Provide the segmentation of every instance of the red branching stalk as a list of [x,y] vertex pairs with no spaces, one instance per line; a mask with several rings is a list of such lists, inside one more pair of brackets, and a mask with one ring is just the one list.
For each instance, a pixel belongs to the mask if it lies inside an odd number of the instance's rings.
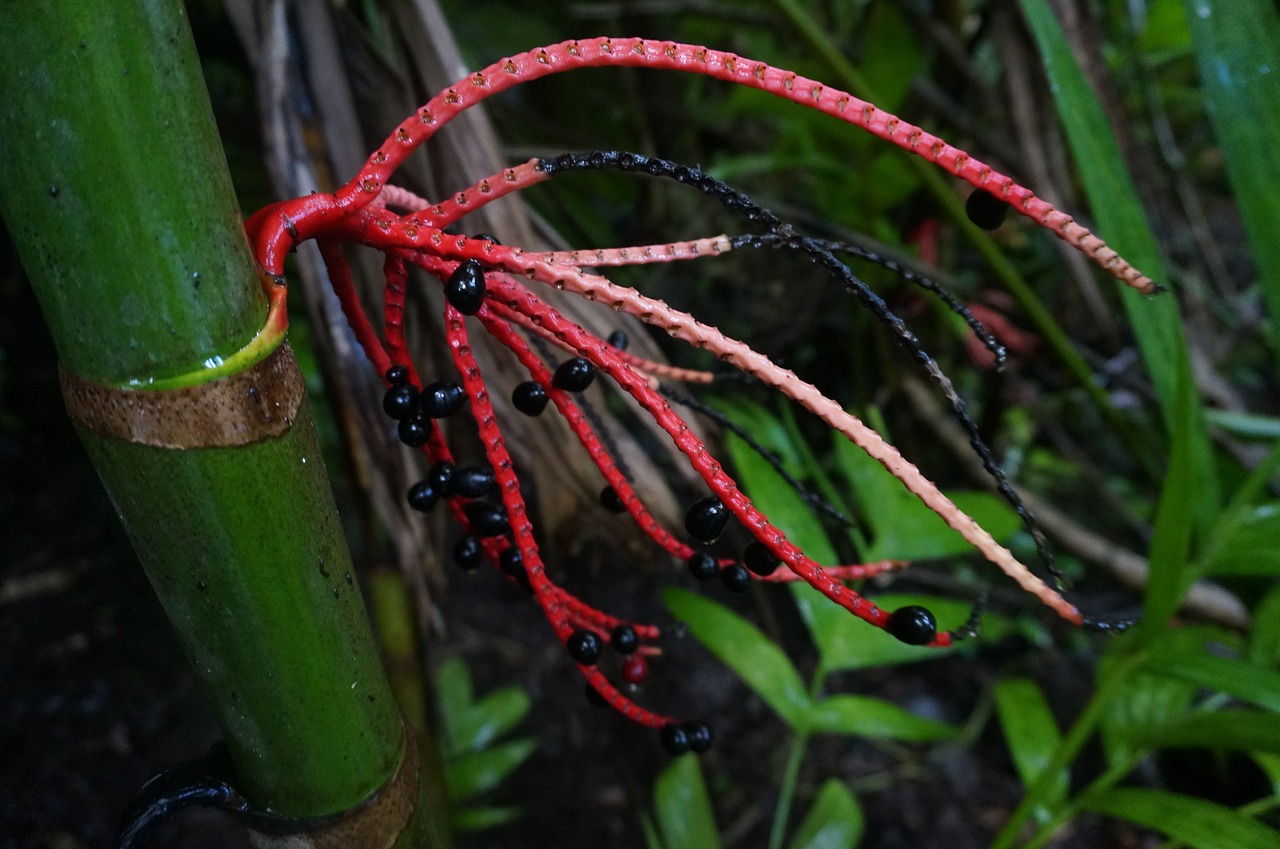
[[[661,551],[678,560],[695,559],[724,523],[703,534],[689,526],[695,545],[656,520],[595,429],[569,387],[526,340],[548,343],[575,356],[583,381],[599,372],[653,418],[713,493],[713,510],[726,510],[756,542],[758,580],[804,580],[855,615],[910,642],[949,646],[953,633],[937,633],[928,612],[910,608],[913,623],[905,623],[853,591],[845,582],[903,567],[900,561],[825,566],[813,562],[760,512],[659,391],[659,379],[707,382],[711,375],[640,360],[594,336],[543,302],[522,280],[552,286],[635,316],[786,395],[875,458],[979,552],[1060,616],[1079,625],[1081,613],[954,505],[935,485],[878,434],[812,386],[751,348],[678,310],[584,269],[715,257],[734,248],[726,235],[656,246],[537,253],[444,232],[444,228],[495,199],[547,180],[552,174],[539,159],[506,169],[436,204],[387,183],[407,156],[462,111],[513,85],[574,68],[625,65],[697,73],[763,90],[853,124],[939,165],[1061,237],[1124,283],[1148,293],[1155,285],[1070,217],[988,166],[920,129],[844,92],[766,64],[697,46],[633,39],[596,38],[537,49],[496,63],[442,92],[402,123],[349,183],[332,194],[315,194],[269,206],[251,217],[246,226],[270,285],[273,305],[282,303],[284,255],[302,240],[315,238],[355,335],[371,362],[389,384],[387,411],[400,420],[401,436],[441,470],[437,492],[422,488],[416,495],[422,510],[441,498],[467,535],[454,555],[466,566],[485,558],[530,590],[559,639],[568,645],[587,681],[609,704],[636,722],[672,731],[673,720],[639,707],[609,682],[595,664],[600,636],[629,629],[645,654],[657,653],[658,628],[626,622],[577,600],[548,577],[511,459],[469,339],[467,315],[510,352],[528,373],[536,415],[548,401],[565,420],[601,474],[606,491]],[[446,284],[445,338],[462,384],[425,385],[408,359],[403,323],[411,263]],[[452,491],[444,484],[455,462],[437,418],[457,410],[454,400],[468,405],[501,506]],[[381,338],[359,302],[340,243],[370,246],[386,254]],[[734,559],[712,559],[712,571],[743,570]],[[433,391],[442,399],[427,407],[420,393]],[[692,740],[708,740],[705,730],[689,729]]]

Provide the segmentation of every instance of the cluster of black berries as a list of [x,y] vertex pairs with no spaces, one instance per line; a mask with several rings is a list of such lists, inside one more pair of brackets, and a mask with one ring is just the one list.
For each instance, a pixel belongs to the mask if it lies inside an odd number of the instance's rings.
[[[716,558],[706,551],[695,551],[686,562],[686,566],[695,579],[705,582],[719,577],[728,589],[735,592],[745,591],[750,586],[750,573],[765,576],[772,574],[780,564],[779,559],[762,543],[754,541],[748,544],[740,561],[721,566]],[[731,516],[730,511],[717,496],[709,496],[693,504],[686,513],[684,521],[686,530],[698,542],[708,544],[715,542],[723,533]]]
[[431,431],[430,420],[447,417],[460,410],[467,400],[464,389],[456,383],[449,381],[438,381],[427,385],[420,391],[408,382],[408,370],[402,366],[395,366],[388,370],[386,378],[390,386],[383,398],[383,410],[392,418],[399,422],[398,435],[400,440],[411,447],[420,447],[429,440]]
[[[595,369],[588,360],[582,357],[574,357],[558,365],[552,377],[552,387],[569,392],[582,392],[594,382]],[[517,384],[512,393],[512,401],[517,410],[532,417],[539,416],[545,409],[549,401],[549,397],[544,387],[536,381],[530,380]]]

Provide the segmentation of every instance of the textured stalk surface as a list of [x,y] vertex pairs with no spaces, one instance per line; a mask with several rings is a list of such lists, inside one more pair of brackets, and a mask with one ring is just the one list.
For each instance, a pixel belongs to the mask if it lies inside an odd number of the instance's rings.
[[[0,181],[0,206],[52,330],[64,371],[101,383],[142,387],[177,376],[197,386],[260,331],[267,307],[243,234],[186,19],[177,0],[120,3],[60,0],[42,4],[9,4],[0,33]],[[144,446],[82,428],[82,436],[138,550],[148,574],[213,700],[240,774],[241,788],[256,805],[290,816],[310,817],[346,810],[381,787],[401,760],[402,725],[379,661],[328,487],[305,400],[290,430],[243,446],[173,449]]]

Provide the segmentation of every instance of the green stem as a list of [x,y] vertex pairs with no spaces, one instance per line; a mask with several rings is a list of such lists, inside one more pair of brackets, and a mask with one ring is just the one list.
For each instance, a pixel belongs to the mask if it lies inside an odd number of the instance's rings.
[[[768,849],[781,849],[795,796],[800,770],[810,734],[807,728],[793,728],[793,736],[779,789],[779,795],[771,828]],[[808,687],[809,704],[814,705],[820,699],[827,672],[820,660]]]
[[[183,7],[177,0],[55,0],[9,5],[0,34],[0,90],[7,92],[0,113],[0,207],[49,324],[64,372],[110,387],[152,387],[176,377],[184,386],[208,386],[231,366],[242,370],[278,346],[278,334],[261,335],[268,306],[246,242]],[[255,805],[289,817],[310,818],[346,811],[365,801],[389,780],[405,752],[402,721],[383,672],[333,502],[306,400],[282,433],[227,447],[164,448],[82,425],[80,434],[134,542],[140,559],[213,703],[237,769],[239,787]],[[176,393],[116,390],[147,397],[167,406]],[[426,827],[415,820],[399,845],[418,840]],[[256,338],[261,349],[240,354]]]
[[807,732],[796,731],[791,742],[782,780],[779,787],[779,796],[775,811],[768,845],[769,849],[780,849],[785,837],[787,825],[794,799],[800,769],[809,736]]
[[1135,756],[1130,756],[1109,768],[1074,799],[1065,802],[1041,825],[1033,836],[1021,849],[1040,849],[1052,840],[1060,828],[1074,816],[1092,795],[1106,792],[1131,772],[1139,758]]

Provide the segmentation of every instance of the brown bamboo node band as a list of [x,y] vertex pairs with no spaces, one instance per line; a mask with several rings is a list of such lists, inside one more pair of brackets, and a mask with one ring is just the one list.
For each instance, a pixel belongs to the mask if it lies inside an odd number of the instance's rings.
[[157,447],[179,449],[244,445],[283,435],[293,424],[305,392],[305,383],[287,341],[282,343],[267,357],[243,371],[199,385],[165,390],[132,389],[105,385],[62,371],[61,385],[67,412],[72,421],[104,436]]
[[249,829],[249,840],[254,849],[390,849],[400,837],[409,823],[417,803],[420,767],[417,741],[406,722],[404,726],[404,753],[397,771],[380,790],[359,806],[317,827],[293,834],[267,834]]

